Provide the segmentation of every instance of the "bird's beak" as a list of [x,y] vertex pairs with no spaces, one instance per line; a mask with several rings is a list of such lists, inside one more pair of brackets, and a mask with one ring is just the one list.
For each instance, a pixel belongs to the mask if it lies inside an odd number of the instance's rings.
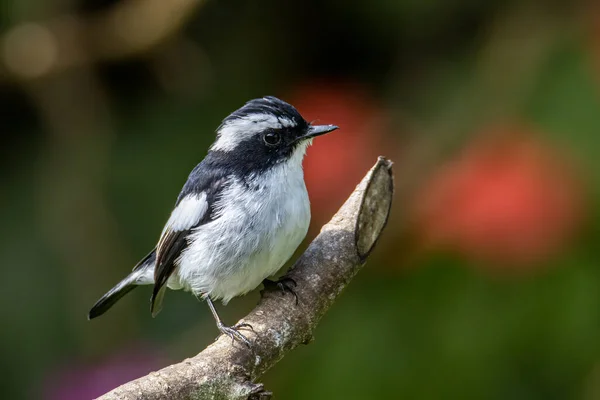
[[302,139],[310,139],[333,131],[339,128],[337,127],[339,126],[331,125],[310,125],[308,129],[306,134],[299,138]]

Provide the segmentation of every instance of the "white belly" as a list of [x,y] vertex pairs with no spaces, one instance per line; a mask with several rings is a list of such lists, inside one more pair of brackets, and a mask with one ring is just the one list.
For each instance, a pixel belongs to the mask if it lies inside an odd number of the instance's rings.
[[[284,165],[274,167],[270,173],[279,175],[253,181],[250,188],[234,177],[232,184],[223,194],[216,211],[218,216],[214,221],[201,226],[191,234],[189,247],[182,253],[176,273],[181,286],[197,295],[207,295],[214,299],[222,299],[225,304],[232,298],[246,293],[256,288],[264,279],[278,271],[292,255],[307,233],[310,220],[310,207],[301,169],[293,173]],[[278,182],[277,187],[270,186],[268,182]]]

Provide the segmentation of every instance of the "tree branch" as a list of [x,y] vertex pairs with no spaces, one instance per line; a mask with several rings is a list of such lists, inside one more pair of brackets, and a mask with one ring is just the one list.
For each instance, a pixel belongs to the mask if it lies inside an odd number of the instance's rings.
[[285,354],[301,344],[308,344],[319,321],[345,287],[361,268],[384,228],[391,208],[393,191],[392,162],[380,157],[345,203],[298,260],[287,275],[297,282],[296,292],[300,302],[295,304],[294,296],[288,295],[284,297],[278,292],[264,291],[260,301],[254,310],[241,321],[252,325],[254,332],[244,331],[254,346],[251,350],[223,335],[196,356],[125,384],[100,397],[101,400],[170,399],[257,399],[270,397],[270,393],[265,391],[261,384],[252,383],[281,359]]

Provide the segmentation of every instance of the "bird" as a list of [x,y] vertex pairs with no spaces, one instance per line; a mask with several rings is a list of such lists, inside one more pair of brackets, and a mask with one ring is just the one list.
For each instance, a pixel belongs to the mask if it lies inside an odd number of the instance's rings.
[[130,273],[96,302],[87,315],[90,320],[103,314],[125,295],[140,285],[153,285],[150,306],[152,318],[161,310],[166,289],[188,291],[198,298],[206,301],[221,333],[250,345],[249,340],[239,331],[252,326],[244,323],[228,326],[223,323],[213,303],[219,300],[225,305],[233,298],[250,292],[262,283],[266,286],[273,284],[294,294],[291,279],[274,282],[267,279],[282,268],[306,236],[310,221],[310,203],[304,179],[302,164],[307,148],[316,137],[339,129],[334,125],[315,125],[306,121],[295,107],[272,95],[251,100],[225,118],[216,130],[216,138],[202,161],[193,168],[181,190],[154,249],[138,262]]

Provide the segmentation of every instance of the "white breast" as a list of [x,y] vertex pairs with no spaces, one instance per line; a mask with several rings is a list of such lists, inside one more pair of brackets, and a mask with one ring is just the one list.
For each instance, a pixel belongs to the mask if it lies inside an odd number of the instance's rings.
[[201,226],[190,235],[190,246],[182,253],[177,271],[178,279],[183,287],[197,295],[207,295],[214,299],[222,299],[225,304],[233,297],[247,293],[257,287],[264,279],[278,271],[291,256],[306,235],[310,220],[310,208],[302,171],[300,163],[284,163],[274,167],[264,175],[246,180],[250,185],[235,177],[231,177],[231,183],[224,192],[216,208],[217,219]]

